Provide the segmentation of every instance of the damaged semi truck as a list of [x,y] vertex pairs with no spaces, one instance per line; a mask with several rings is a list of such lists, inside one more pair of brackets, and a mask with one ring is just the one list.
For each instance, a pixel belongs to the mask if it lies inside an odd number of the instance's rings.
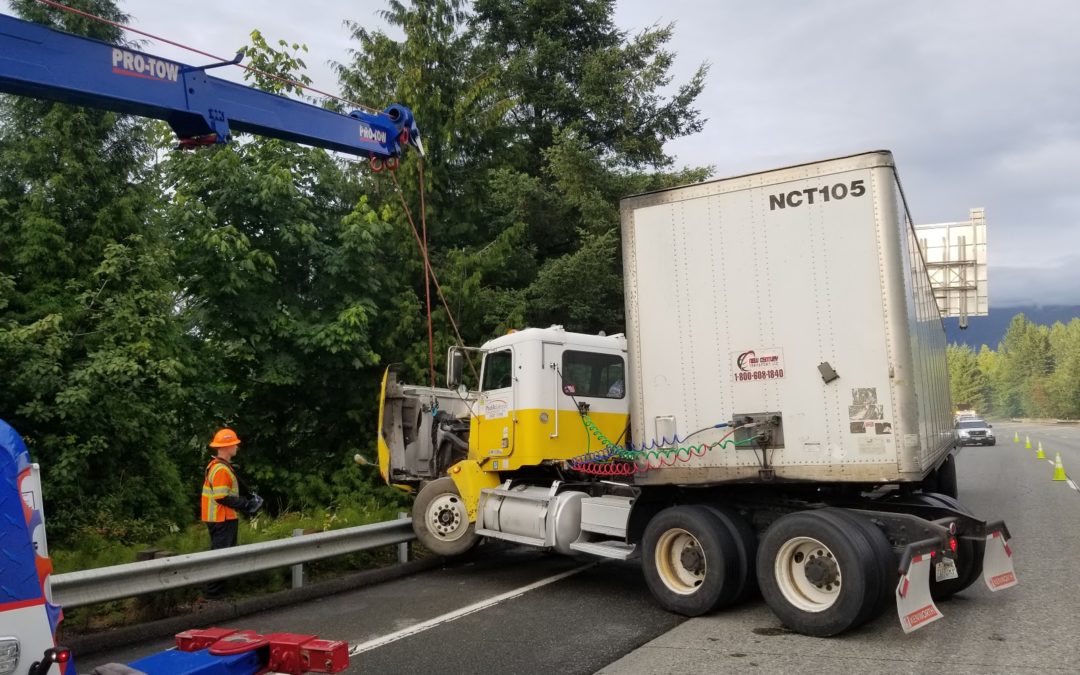
[[[626,335],[575,334],[556,326],[515,331],[472,349],[454,347],[448,355],[447,389],[404,384],[392,367],[385,375],[380,409],[379,466],[386,482],[416,492],[412,521],[419,539],[435,553],[456,556],[486,538],[614,559],[640,558],[645,581],[659,604],[682,615],[701,615],[759,593],[786,626],[807,635],[832,636],[867,622],[894,605],[905,633],[942,618],[935,602],[982,580],[995,592],[1015,584],[1007,527],[974,514],[957,500],[953,425],[942,323],[891,154],[878,151],[631,196],[621,202]],[[477,390],[461,386],[463,365],[473,357],[480,362]]]

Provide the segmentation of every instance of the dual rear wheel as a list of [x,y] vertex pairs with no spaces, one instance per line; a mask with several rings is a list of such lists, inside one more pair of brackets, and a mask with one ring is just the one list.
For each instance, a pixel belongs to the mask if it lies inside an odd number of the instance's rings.
[[759,589],[765,600],[785,625],[800,633],[818,636],[836,635],[875,618],[890,606],[897,581],[897,559],[883,531],[867,518],[845,510],[829,508],[788,514],[773,522],[759,542],[754,531],[736,511],[725,507],[694,505],[669,507],[651,520],[643,536],[643,573],[651,591],[665,609],[693,617],[736,603]]
[[785,625],[800,633],[817,636],[830,636],[849,630],[877,617],[889,607],[897,581],[897,559],[882,530],[867,518],[845,510],[827,508],[789,514],[775,521],[762,538],[758,554],[758,578],[764,600]]
[[643,572],[648,586],[657,600],[665,609],[688,616],[696,616],[730,605],[747,597],[754,589],[754,562],[757,546],[756,534],[735,510],[714,506],[690,505],[669,507],[650,520],[643,537]]

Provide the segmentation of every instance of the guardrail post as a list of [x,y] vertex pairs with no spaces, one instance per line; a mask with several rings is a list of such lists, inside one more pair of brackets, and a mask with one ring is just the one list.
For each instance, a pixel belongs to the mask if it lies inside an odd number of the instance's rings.
[[[401,564],[407,563],[409,559],[409,542],[403,542],[398,545],[398,562]],[[401,519],[409,518],[407,512],[398,512],[398,518]]]
[[[303,563],[299,563],[291,566],[292,576],[292,588],[295,589],[303,587]],[[295,537],[303,536],[304,532],[303,528],[293,529],[292,536]]]

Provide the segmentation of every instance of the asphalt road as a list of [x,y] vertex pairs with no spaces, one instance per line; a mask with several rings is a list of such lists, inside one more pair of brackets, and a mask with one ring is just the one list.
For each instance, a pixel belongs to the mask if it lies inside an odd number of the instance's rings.
[[[861,673],[1080,673],[1080,577],[1076,562],[1080,557],[1080,494],[1068,482],[1052,482],[1053,466],[1022,446],[1026,434],[1035,447],[1040,439],[1050,460],[1059,451],[1067,472],[1072,465],[1080,478],[1080,428],[996,423],[998,446],[964,448],[958,460],[961,499],[977,513],[1009,523],[1020,586],[992,594],[981,582],[939,606],[946,618],[905,637],[893,613],[850,633],[831,639],[808,638],[786,632],[760,600],[715,615],[689,620],[664,612],[653,604],[635,564],[579,560],[501,546],[474,561],[246,619],[236,625],[264,632],[304,631],[332,639],[347,639],[354,653],[350,673],[585,673],[626,674],[792,672],[810,670],[852,670]],[[108,661],[126,662],[170,645],[165,641],[90,656],[78,663],[81,672]],[[1012,443],[1014,430],[1020,433],[1021,443]]]
[[[686,620],[656,607],[642,581],[637,565],[630,563],[602,563],[498,545],[492,553],[469,562],[237,621],[235,626],[263,633],[285,631],[312,633],[328,639],[347,639],[353,651],[349,673],[425,673],[429,674],[522,673],[569,674],[594,672]],[[106,662],[124,663],[172,645],[168,640],[97,654],[78,660],[80,673]],[[482,601],[491,602],[481,607],[470,607]]]

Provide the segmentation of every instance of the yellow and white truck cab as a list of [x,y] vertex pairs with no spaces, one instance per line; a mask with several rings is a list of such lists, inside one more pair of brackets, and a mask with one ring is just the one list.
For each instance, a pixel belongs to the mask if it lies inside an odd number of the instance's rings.
[[[482,490],[499,487],[505,474],[542,466],[554,471],[553,464],[601,449],[596,432],[614,440],[626,436],[629,416],[626,386],[626,338],[622,335],[593,335],[569,332],[557,326],[516,330],[487,342],[477,349],[451,349],[448,361],[447,384],[458,389],[401,384],[394,366],[385,372],[380,410],[379,465],[383,479],[404,489],[420,491],[414,514],[428,511],[441,525],[434,528],[417,527],[423,543],[436,552],[450,556],[471,547],[478,537],[470,530],[476,522]],[[467,358],[479,356],[479,390],[471,391],[460,384]],[[591,430],[584,424],[583,410],[597,429]]]

